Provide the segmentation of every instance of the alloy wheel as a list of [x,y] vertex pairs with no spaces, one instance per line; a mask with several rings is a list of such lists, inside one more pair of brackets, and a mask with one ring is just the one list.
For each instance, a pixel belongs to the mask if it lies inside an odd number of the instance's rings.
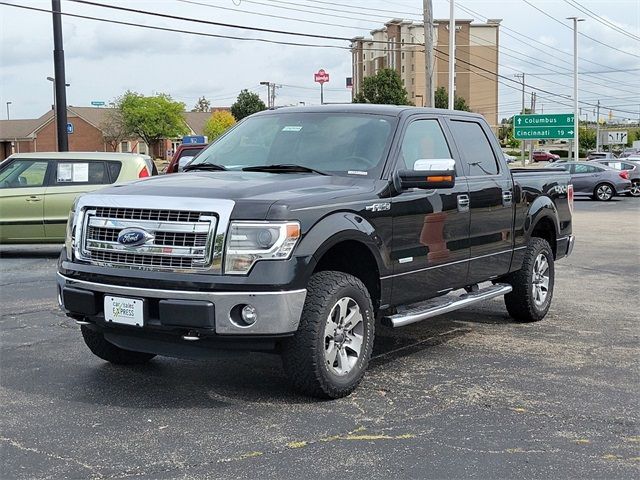
[[537,306],[540,307],[544,304],[547,298],[549,291],[550,276],[549,269],[549,263],[545,253],[540,253],[536,258],[533,268],[532,283],[532,288],[534,301]]
[[330,371],[336,375],[341,376],[347,375],[354,367],[360,357],[363,342],[364,328],[363,317],[358,303],[350,297],[343,297],[336,302],[326,320],[324,338],[325,360]]
[[630,190],[630,194],[635,197],[640,196],[640,180],[634,180],[632,184]]
[[611,186],[604,184],[599,186],[598,187],[596,191],[596,196],[597,196],[599,200],[606,201],[611,199],[613,195],[613,191],[611,187]]

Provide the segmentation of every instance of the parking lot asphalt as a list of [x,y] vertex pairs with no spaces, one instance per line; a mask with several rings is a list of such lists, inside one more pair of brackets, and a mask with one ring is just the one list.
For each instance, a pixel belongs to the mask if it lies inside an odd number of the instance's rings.
[[290,392],[276,355],[243,353],[221,354],[217,359],[194,361],[158,357],[145,366],[115,367],[93,356],[82,342],[78,327],[58,310],[55,297],[55,265],[59,246],[0,247],[0,360],[1,478],[7,478],[364,478],[636,478],[640,477],[639,374],[640,200],[623,197],[606,203],[577,199],[573,227],[578,239],[573,255],[556,265],[556,290],[548,318],[532,325],[511,322],[500,299],[397,330],[378,328],[373,361],[359,389],[347,399],[320,402]]

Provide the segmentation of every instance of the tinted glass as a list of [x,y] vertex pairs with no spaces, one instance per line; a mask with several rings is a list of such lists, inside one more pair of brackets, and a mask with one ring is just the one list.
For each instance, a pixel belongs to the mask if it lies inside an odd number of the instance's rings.
[[57,163],[55,178],[55,184],[61,186],[71,184],[102,184],[109,183],[108,178],[106,174],[104,162],[97,161],[85,162],[69,162],[61,161]]
[[451,158],[451,152],[441,128],[437,120],[419,120],[413,122],[408,126],[403,138],[400,156],[398,163],[398,169],[408,169],[413,170],[415,161],[422,159],[446,159]]
[[498,174],[498,165],[493,150],[489,141],[480,124],[475,122],[457,121],[452,121],[451,125],[457,145],[462,157],[462,160],[469,165],[469,176],[494,175]]
[[586,165],[578,164],[574,164],[573,167],[572,172],[576,174],[580,174],[589,173],[590,169],[590,167]]
[[43,186],[48,165],[48,161],[26,160],[15,160],[5,167],[0,174],[0,188],[22,188]]
[[122,166],[123,165],[119,162],[109,162],[107,163],[109,172],[111,184],[117,180],[121,170]]
[[349,175],[378,177],[384,165],[385,153],[390,142],[396,118],[379,115],[332,113],[281,113],[247,118],[199,154],[191,164],[211,163],[225,166],[228,170],[238,170],[244,167],[277,164],[296,164],[338,175]]

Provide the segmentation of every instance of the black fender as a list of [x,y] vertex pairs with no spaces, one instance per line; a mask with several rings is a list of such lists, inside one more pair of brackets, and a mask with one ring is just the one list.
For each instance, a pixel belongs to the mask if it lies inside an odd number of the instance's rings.
[[556,207],[553,201],[548,196],[540,196],[533,201],[530,206],[524,221],[524,235],[525,245],[529,242],[532,232],[542,219],[549,219],[552,223],[554,227],[554,240],[557,239],[558,232],[560,232],[559,215]]

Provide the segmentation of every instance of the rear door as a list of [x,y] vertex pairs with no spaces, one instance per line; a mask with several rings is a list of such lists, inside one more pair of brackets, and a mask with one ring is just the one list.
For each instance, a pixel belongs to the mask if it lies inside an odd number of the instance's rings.
[[[466,286],[469,251],[468,245],[469,221],[467,181],[462,167],[457,159],[455,187],[435,190],[409,189],[392,198],[390,207],[393,226],[392,258],[394,269],[392,298],[396,304],[407,304],[436,295],[444,290]],[[441,120],[434,116],[413,116],[405,125],[396,154],[395,170],[413,169],[416,160],[429,159],[455,158],[455,148]]]
[[54,241],[64,240],[66,224],[70,210],[77,196],[83,193],[97,189],[104,185],[112,183],[107,166],[110,162],[91,160],[59,160],[55,162],[50,184],[46,190],[44,205],[44,224],[45,234],[48,239]]
[[10,242],[23,243],[44,241],[45,237],[43,222],[43,208],[48,170],[50,166],[48,160],[26,159],[14,159],[4,166],[0,174],[0,241],[6,243]]
[[597,173],[602,170],[593,166],[581,164],[571,164],[571,183],[573,184],[575,193],[592,194],[597,180]]
[[501,151],[493,134],[486,123],[479,120],[453,117],[449,119],[448,124],[451,130],[463,163],[466,169],[470,201],[470,231],[469,238],[470,254],[468,284],[474,284],[509,272],[513,248],[513,224],[514,220],[513,183],[511,173],[506,165],[498,160]]

